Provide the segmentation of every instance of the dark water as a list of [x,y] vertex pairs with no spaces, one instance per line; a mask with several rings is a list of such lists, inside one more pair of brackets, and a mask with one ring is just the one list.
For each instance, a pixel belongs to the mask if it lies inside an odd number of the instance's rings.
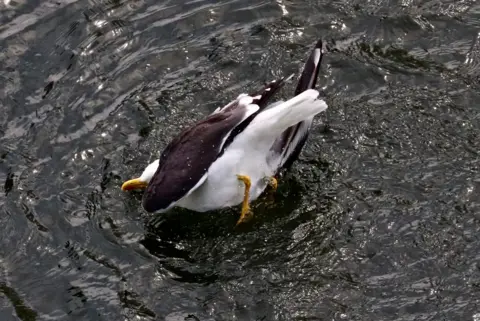
[[[258,320],[480,320],[480,37],[480,5],[474,1],[375,0],[307,1],[294,0],[168,1],[138,0],[73,1],[3,0],[0,6],[0,180],[4,188],[0,196],[0,320],[164,320],[169,321]],[[180,211],[157,217],[146,216],[140,209],[140,193],[125,193],[120,190],[121,181],[137,176],[177,131],[240,94],[276,77],[298,71],[312,46],[319,37],[326,39],[328,48],[319,82],[329,105],[328,111],[317,118],[310,140],[290,175],[282,180],[273,204],[257,202],[253,223],[240,230],[234,230],[238,209],[202,214]],[[291,82],[281,94],[285,97],[295,89]]]

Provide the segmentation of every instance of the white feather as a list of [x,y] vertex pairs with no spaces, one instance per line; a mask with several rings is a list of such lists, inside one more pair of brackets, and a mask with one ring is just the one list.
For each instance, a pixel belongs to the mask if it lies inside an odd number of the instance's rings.
[[[318,68],[318,64],[319,64],[322,52],[321,49],[317,48],[313,51],[314,59],[313,57],[315,68],[316,69]],[[311,88],[313,84],[313,83],[316,78],[312,77],[309,82],[308,88]]]
[[317,90],[309,89],[289,100],[272,108],[267,109],[258,114],[250,124],[245,134],[249,134],[249,137],[244,139],[252,139],[267,136],[276,138],[287,128],[294,125],[327,109],[327,104],[322,100],[317,100],[319,93]]
[[267,160],[270,148],[275,140],[287,128],[301,121],[309,118],[327,109],[327,104],[321,100],[317,100],[318,92],[314,90],[308,90],[287,101],[265,110],[258,114],[245,130],[238,135],[227,148],[222,156],[215,161],[209,168],[207,178],[203,184],[190,194],[179,201],[176,205],[200,212],[237,205],[242,202],[244,193],[244,184],[237,179],[237,174],[249,176],[251,180],[250,201],[255,200],[263,192],[267,185],[266,178],[274,175],[277,167],[271,165]]
[[141,175],[139,179],[140,180],[147,183],[150,182],[150,181],[154,175],[159,165],[159,161],[158,159],[148,165],[145,169]]

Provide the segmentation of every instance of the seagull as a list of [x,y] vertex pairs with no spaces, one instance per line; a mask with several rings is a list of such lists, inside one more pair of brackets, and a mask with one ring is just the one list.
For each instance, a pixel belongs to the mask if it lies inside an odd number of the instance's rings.
[[151,213],[163,213],[174,207],[181,207],[198,212],[202,212],[235,206],[242,204],[241,213],[236,225],[246,221],[252,215],[249,204],[260,196],[269,185],[275,191],[278,183],[275,177],[284,169],[288,170],[299,155],[307,140],[314,116],[326,110],[328,106],[324,100],[318,99],[319,93],[315,88],[322,58],[324,54],[322,40],[318,40],[305,63],[293,97],[288,100],[269,103],[271,99],[294,75],[271,81],[261,89],[251,94],[240,94],[237,98],[178,134],[165,148],[158,159],[147,166],[140,177],[126,181],[122,185],[121,190],[145,189],[142,200],[142,206],[145,211]]

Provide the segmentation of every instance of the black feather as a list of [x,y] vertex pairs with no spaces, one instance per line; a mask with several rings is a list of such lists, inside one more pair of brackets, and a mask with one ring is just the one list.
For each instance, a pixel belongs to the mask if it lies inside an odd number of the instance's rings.
[[[309,89],[315,89],[323,55],[323,41],[319,39],[304,65],[301,76],[298,81],[297,86],[294,92],[295,96]],[[281,149],[282,157],[287,151],[289,146],[298,134],[300,127],[310,125],[305,122],[301,122],[285,130],[282,134],[280,139],[274,144],[274,148]],[[283,170],[288,170],[298,158],[308,138],[309,130],[306,130],[298,141],[294,149],[285,160],[280,168],[278,169],[277,174]],[[316,49],[320,51],[318,61],[315,61],[316,54],[315,53]]]
[[202,178],[206,173],[211,164],[217,159],[224,138],[244,117],[246,111],[243,109],[235,109],[232,105],[221,112],[213,114],[180,133],[176,138],[169,143],[162,153],[160,159],[159,166],[147,187],[143,197],[142,204],[144,209],[148,212],[153,212],[165,209],[188,193]]

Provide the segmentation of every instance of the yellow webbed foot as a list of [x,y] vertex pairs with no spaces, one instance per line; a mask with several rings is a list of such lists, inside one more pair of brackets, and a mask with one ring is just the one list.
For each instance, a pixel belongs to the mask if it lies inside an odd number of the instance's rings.
[[264,196],[265,196],[265,203],[266,205],[270,205],[274,203],[274,195],[278,187],[278,182],[276,178],[272,176],[273,177],[265,177],[265,178],[267,181],[270,188],[268,189],[267,190]]
[[276,191],[278,187],[278,182],[276,178],[272,176],[273,177],[268,177],[270,187],[271,187],[273,193],[276,192]]
[[237,175],[238,180],[242,181],[244,183],[245,187],[244,196],[242,204],[241,216],[240,217],[236,224],[236,226],[247,221],[251,218],[252,214],[250,210],[249,201],[249,194],[251,185],[251,181],[249,176],[243,175]]

